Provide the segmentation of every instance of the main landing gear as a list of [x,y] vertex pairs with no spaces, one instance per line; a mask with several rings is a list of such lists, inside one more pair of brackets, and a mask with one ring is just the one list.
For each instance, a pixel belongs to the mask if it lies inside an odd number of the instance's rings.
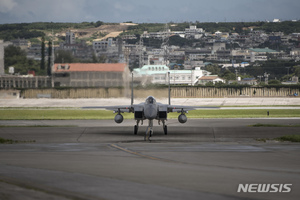
[[[139,126],[139,122],[142,120],[137,120],[137,125],[134,126],[134,135],[137,135],[138,130]],[[143,120],[141,124],[143,125]]]
[[[162,120],[163,126],[164,134],[167,135],[167,125],[165,125],[165,120]],[[160,119],[158,122],[159,126],[160,124]]]
[[[152,138],[153,132],[153,120],[149,120],[148,123],[148,127],[147,127],[144,139],[145,141],[147,140],[151,141],[150,138],[151,136]],[[160,122],[162,121],[163,125],[163,130],[165,135],[167,135],[167,125],[165,125],[165,120],[159,120],[158,123],[160,126]],[[136,122],[138,123],[134,126],[134,135],[137,135],[138,130],[139,126],[139,124],[141,120],[137,120]],[[143,125],[143,119],[141,124]]]

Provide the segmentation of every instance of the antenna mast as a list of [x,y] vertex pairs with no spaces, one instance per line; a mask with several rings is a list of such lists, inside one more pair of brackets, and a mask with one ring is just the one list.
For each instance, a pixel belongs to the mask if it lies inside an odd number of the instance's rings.
[[144,61],[143,56],[143,41],[141,36],[140,35],[139,46],[139,67],[140,69],[143,65],[143,59]]
[[51,68],[50,73],[51,71],[51,86],[54,87],[54,81],[53,77],[54,67],[54,56],[55,58],[54,51],[54,41],[53,43],[54,39],[53,29],[52,31],[52,42],[51,40],[52,44],[52,54],[51,52],[52,55],[50,67]]
[[164,51],[164,61],[165,65],[168,65],[169,63],[169,41],[170,33],[168,24],[166,24],[165,29],[163,33],[163,37],[162,48]]

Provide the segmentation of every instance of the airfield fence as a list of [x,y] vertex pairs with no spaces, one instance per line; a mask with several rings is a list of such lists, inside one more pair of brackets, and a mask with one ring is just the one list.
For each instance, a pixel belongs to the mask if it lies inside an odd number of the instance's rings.
[[[248,87],[234,88],[226,87],[222,88],[214,87],[190,87],[171,87],[171,97],[178,98],[212,98],[235,97],[285,97],[290,96],[297,97],[297,94],[300,94],[300,88],[298,87],[293,88],[285,87],[277,88],[279,87]],[[62,89],[24,89],[20,91],[20,96],[24,98],[62,98],[60,99],[69,98],[115,98],[126,97],[130,98],[130,90],[126,90],[123,88],[66,88]],[[140,98],[144,98],[150,95],[159,98],[164,98],[168,96],[168,89],[166,88],[147,89],[139,88],[134,88],[134,96]]]

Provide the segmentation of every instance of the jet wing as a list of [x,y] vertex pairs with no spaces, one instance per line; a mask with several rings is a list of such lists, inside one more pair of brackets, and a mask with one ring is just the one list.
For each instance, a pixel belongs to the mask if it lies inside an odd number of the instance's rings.
[[168,112],[175,112],[186,111],[190,110],[203,109],[219,109],[219,107],[213,107],[197,106],[190,106],[174,105],[166,105],[168,110]]
[[120,110],[120,112],[134,112],[134,105],[122,105],[118,106],[103,106],[87,107],[81,107],[84,109],[102,109],[111,110],[117,112]]
[[117,112],[120,110],[120,112],[127,112],[131,113],[132,111],[132,113],[136,111],[143,111],[144,107],[144,103],[140,103],[140,104],[127,105],[111,106],[104,106],[88,107],[81,107],[84,109],[102,109],[111,110]]

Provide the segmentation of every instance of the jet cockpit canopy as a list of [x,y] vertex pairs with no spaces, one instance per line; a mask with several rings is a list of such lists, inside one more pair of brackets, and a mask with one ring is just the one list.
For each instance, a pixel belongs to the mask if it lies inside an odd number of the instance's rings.
[[156,104],[156,101],[154,97],[152,96],[150,96],[146,98],[146,102],[144,103],[149,104]]

